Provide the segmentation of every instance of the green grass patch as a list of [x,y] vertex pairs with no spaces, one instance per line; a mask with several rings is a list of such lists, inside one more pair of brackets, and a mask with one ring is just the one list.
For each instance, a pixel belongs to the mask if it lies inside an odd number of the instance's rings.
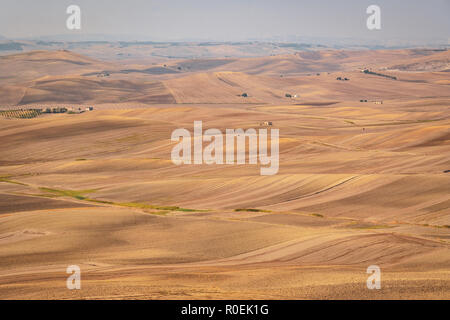
[[9,179],[11,176],[0,176],[0,182],[2,182],[14,184],[25,186],[27,186],[27,184],[16,181]]
[[175,211],[188,212],[205,212],[208,210],[200,210],[190,209],[184,208],[180,208]]
[[56,198],[60,196],[53,194],[31,194],[23,193],[23,195],[32,196],[40,197],[51,198]]
[[168,214],[169,213],[171,212],[169,211],[158,211],[148,212],[147,210],[148,213],[158,215],[164,216]]
[[153,206],[147,204],[132,202],[127,202],[123,203],[114,203],[114,204],[119,206],[135,208],[144,209],[154,209]]
[[85,190],[73,190],[55,189],[43,187],[38,188],[42,191],[58,196],[62,196],[71,197],[80,200],[85,200],[89,199],[84,195],[95,192],[96,190],[91,189]]
[[314,213],[310,215],[317,217],[324,218],[324,216],[320,214]]
[[113,203],[120,206],[136,208],[143,209],[149,209],[165,211],[175,211],[192,212],[199,211],[199,210],[183,208],[176,206],[162,206],[146,204],[134,202],[128,202],[124,203]]
[[78,158],[80,159],[75,159],[75,161],[85,161],[88,159],[82,158]]
[[236,212],[271,212],[270,210],[266,210],[250,208],[238,208],[233,210]]
[[365,226],[360,226],[356,228],[358,229],[383,229],[392,228],[395,226],[383,225],[369,225]]
[[110,201],[100,200],[88,198],[85,198],[86,202],[87,201],[103,204],[109,204],[114,205],[115,203]]
[[163,206],[153,205],[135,202],[116,202],[104,200],[94,199],[87,197],[87,193],[88,194],[96,192],[96,189],[78,190],[72,190],[56,189],[44,187],[40,187],[39,189],[47,193],[41,196],[47,196],[58,197],[63,196],[96,203],[103,204],[113,205],[125,207],[142,209],[151,210],[159,210],[160,215],[166,212],[174,211],[191,212],[198,212],[204,210],[199,210],[177,207],[179,206]]
[[193,209],[183,208],[176,206],[163,206],[153,205],[135,202],[116,202],[86,198],[85,196],[84,200],[97,203],[114,205],[119,206],[133,208],[152,210],[159,210],[162,212],[178,211],[187,212],[194,212],[205,211],[203,210],[199,210]]

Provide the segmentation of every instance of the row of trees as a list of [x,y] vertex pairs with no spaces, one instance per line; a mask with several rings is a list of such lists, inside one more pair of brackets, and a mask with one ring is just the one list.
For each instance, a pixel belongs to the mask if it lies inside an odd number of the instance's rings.
[[29,119],[34,118],[38,116],[42,113],[41,110],[35,109],[32,109],[28,110],[12,110],[0,111],[0,115],[7,118],[16,118]]

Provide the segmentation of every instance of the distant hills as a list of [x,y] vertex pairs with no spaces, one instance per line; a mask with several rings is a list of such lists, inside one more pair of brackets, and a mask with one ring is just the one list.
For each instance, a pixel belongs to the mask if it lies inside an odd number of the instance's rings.
[[[78,40],[53,40],[41,38],[36,40],[5,40],[3,36],[0,40],[0,55],[41,50],[68,50],[89,56],[98,59],[118,60],[131,59],[146,59],[150,57],[157,62],[170,59],[176,59],[180,60],[189,59],[229,58],[241,58],[262,57],[291,54],[299,52],[308,52],[312,54],[317,51],[342,49],[340,45],[326,45],[309,42],[276,42],[264,41],[224,42],[175,42],[133,41],[87,40],[82,41]],[[344,50],[368,50],[398,49],[404,47],[378,46],[366,44],[346,46]],[[427,48],[440,49],[447,49],[448,45],[430,46]]]
[[[272,103],[285,104],[347,100],[374,99],[382,96],[386,99],[394,99],[416,96],[439,97],[446,94],[448,79],[447,71],[450,51],[433,49],[361,51],[347,50],[300,51],[293,54],[274,55],[259,57],[171,60],[165,59],[158,63],[151,57],[130,63],[125,59],[107,60],[92,59],[94,50],[98,55],[109,56],[119,48],[110,48],[108,44],[97,43],[86,49],[89,55],[66,50],[50,50],[28,51],[16,54],[3,54],[0,58],[0,69],[2,73],[0,80],[0,105],[21,105],[41,103],[60,104],[100,104],[104,103],[183,104],[193,103],[208,104],[249,104]],[[336,80],[339,76],[351,79],[344,84]],[[410,71],[426,71],[427,75],[403,72]],[[221,46],[231,54],[237,48]],[[300,100],[291,99],[287,95],[301,95]],[[394,77],[398,83],[393,88]],[[363,73],[362,68],[371,72]]]

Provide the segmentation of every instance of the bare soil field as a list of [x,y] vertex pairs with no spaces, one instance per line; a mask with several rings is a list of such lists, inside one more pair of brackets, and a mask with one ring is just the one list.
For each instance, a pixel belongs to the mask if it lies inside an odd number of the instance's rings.
[[[43,114],[32,119],[0,118],[0,299],[422,299],[450,299],[450,95],[448,65],[450,51],[412,50],[350,51],[326,50],[268,57],[171,61],[154,65],[110,61],[104,62],[66,51],[26,53],[0,57],[0,109],[92,105],[95,110],[82,113]],[[278,174],[270,176],[260,176],[260,165],[175,165],[171,160],[171,131],[183,127],[192,132],[195,120],[202,120],[204,129],[259,128],[262,121],[271,121],[280,132]],[[69,291],[66,287],[68,265],[81,267],[82,289]],[[366,285],[368,266],[380,266],[382,290],[369,290]],[[365,68],[395,76],[398,80],[360,72]],[[158,67],[176,71],[172,72],[124,72]],[[106,77],[95,76],[107,70],[111,73]]]

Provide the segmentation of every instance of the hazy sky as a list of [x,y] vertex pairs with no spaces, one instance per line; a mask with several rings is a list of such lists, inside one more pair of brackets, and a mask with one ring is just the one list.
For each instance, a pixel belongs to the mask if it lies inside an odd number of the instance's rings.
[[[35,37],[49,35],[74,34],[87,34],[128,35],[141,39],[156,40],[173,40],[196,39],[225,41],[278,37],[282,39],[291,36],[374,39],[374,41],[396,39],[419,41],[432,38],[445,39],[448,43],[450,36],[450,0],[266,0],[84,0],[0,0],[0,34],[9,38]],[[70,31],[66,29],[66,8],[72,4],[80,5],[82,15],[81,31]],[[366,26],[366,8],[372,4],[378,4],[381,8],[382,29],[378,31],[369,31]]]

